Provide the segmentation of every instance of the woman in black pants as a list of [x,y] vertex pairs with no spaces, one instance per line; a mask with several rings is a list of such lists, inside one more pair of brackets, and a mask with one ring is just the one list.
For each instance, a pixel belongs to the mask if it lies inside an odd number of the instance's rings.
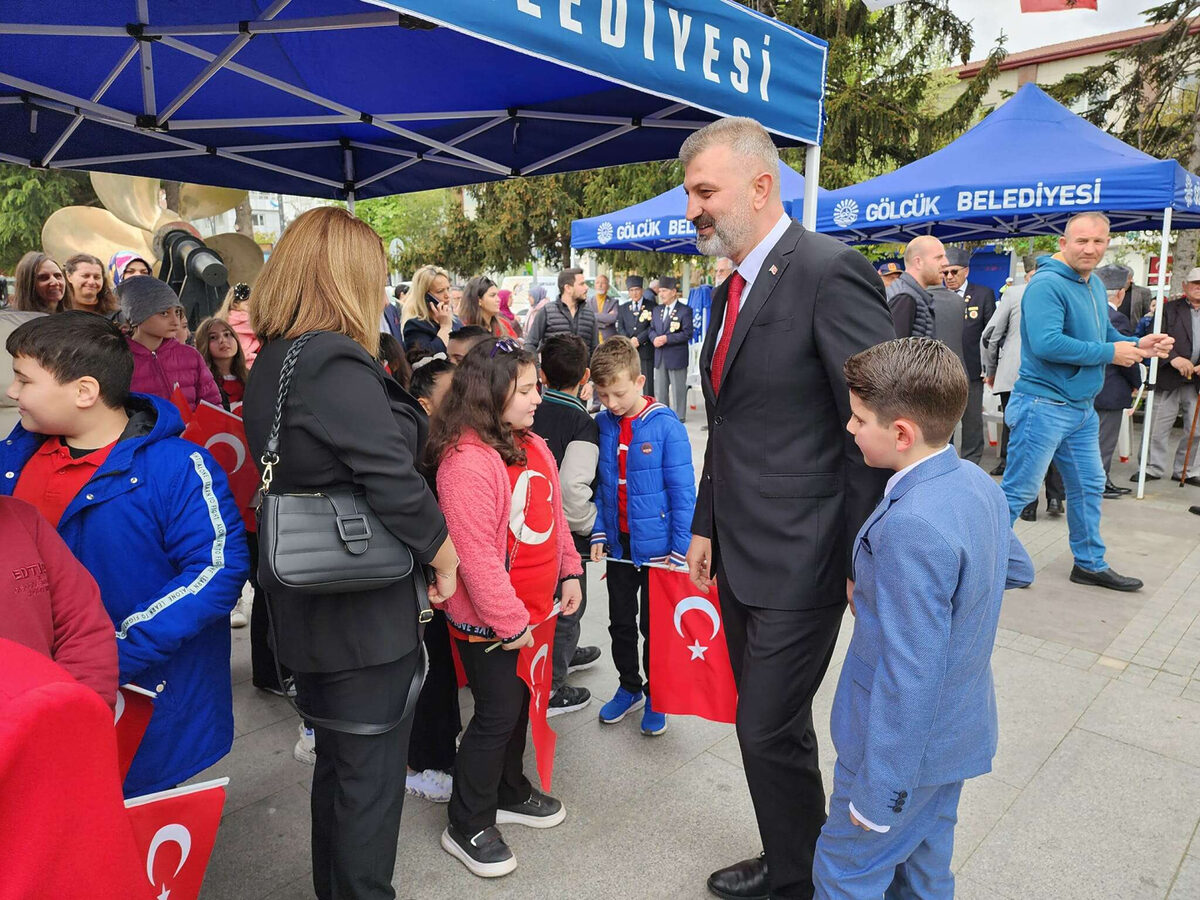
[[[376,362],[386,265],[382,242],[368,226],[339,208],[323,207],[304,213],[289,226],[259,277],[249,311],[263,344],[247,386],[243,411],[248,440],[255,459],[260,460],[271,427],[283,360],[296,337],[317,330],[299,355],[283,415],[278,462],[274,467],[272,489],[280,493],[312,493],[338,488],[360,490],[385,527],[409,546],[416,561],[436,571],[428,598],[437,604],[454,591],[457,559],[440,510],[413,461],[421,455],[427,429],[413,399]],[[397,722],[420,662],[418,571],[413,576],[388,588],[351,593],[309,594],[275,591],[267,596],[278,660],[294,673],[298,707],[311,717],[369,724]],[[311,807],[313,882],[318,900],[378,900],[395,898],[392,879],[404,791],[410,718],[381,735],[359,735],[317,725]]]

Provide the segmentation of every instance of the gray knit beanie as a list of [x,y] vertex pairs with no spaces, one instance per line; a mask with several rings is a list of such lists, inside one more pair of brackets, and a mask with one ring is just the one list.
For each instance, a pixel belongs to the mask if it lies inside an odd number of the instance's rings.
[[132,325],[136,326],[156,314],[181,305],[179,298],[167,284],[155,276],[138,276],[122,280],[117,287],[116,292],[120,300],[122,311]]

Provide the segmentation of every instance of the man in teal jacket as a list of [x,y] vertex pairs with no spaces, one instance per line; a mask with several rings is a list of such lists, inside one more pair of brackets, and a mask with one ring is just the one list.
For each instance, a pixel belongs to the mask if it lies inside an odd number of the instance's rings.
[[1012,521],[1034,499],[1051,460],[1058,466],[1066,485],[1069,540],[1075,563],[1069,580],[1121,591],[1139,591],[1141,580],[1120,575],[1107,565],[1099,527],[1101,502],[1105,479],[1098,443],[1098,418],[1092,403],[1103,386],[1106,364],[1129,366],[1151,356],[1166,357],[1174,341],[1168,335],[1150,334],[1138,341],[1121,334],[1108,320],[1106,289],[1092,273],[1105,254],[1109,240],[1109,220],[1100,212],[1087,212],[1071,217],[1059,242],[1060,253],[1042,263],[1023,294],[1021,325],[1022,348],[1020,373],[1004,415],[1012,433],[1002,487],[1007,497]]

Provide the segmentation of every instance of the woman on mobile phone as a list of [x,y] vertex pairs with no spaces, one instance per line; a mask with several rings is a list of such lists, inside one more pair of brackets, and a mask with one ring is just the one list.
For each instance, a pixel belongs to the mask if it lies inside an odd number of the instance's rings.
[[430,265],[419,268],[414,275],[403,306],[403,338],[406,350],[420,349],[435,353],[447,353],[449,335],[454,326],[454,315],[450,300],[450,281],[446,270]]

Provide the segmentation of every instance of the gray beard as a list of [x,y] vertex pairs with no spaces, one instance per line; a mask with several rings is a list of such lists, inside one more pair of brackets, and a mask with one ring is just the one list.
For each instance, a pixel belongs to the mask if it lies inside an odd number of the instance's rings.
[[735,257],[741,249],[750,249],[744,246],[754,231],[750,216],[742,211],[731,212],[723,221],[714,221],[712,235],[706,238],[697,237],[697,248],[701,254],[712,257]]

